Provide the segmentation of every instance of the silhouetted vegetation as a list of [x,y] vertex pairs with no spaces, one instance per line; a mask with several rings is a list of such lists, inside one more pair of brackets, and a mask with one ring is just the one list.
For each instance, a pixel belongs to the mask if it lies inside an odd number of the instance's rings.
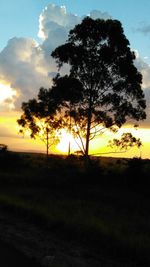
[[[125,36],[120,22],[116,20],[109,20],[93,19],[87,16],[83,21],[70,31],[68,39],[66,43],[56,48],[51,54],[56,60],[59,70],[66,62],[70,67],[70,74],[63,77],[58,74],[55,80],[55,90],[60,92],[61,100],[59,106],[59,111],[66,111],[65,115],[69,118],[72,117],[71,126],[71,130],[72,134],[80,139],[80,148],[85,156],[88,157],[89,151],[89,142],[108,128],[116,132],[128,119],[133,119],[138,121],[146,118],[144,94],[141,88],[142,76],[138,71],[134,64],[135,56],[134,52],[130,52],[129,42]],[[74,79],[80,88],[80,95],[76,89],[73,95],[77,92],[77,96],[76,101],[72,102],[72,94],[70,94],[69,86],[73,87],[67,80]],[[68,103],[70,100],[72,103],[68,111]],[[85,138],[85,145],[82,139]]]
[[122,262],[131,262],[136,264],[132,266],[148,266],[150,262],[149,250],[150,248],[150,227],[149,223],[150,217],[149,211],[150,199],[149,195],[150,183],[149,179],[150,165],[150,161],[137,158],[129,159],[115,158],[93,157],[90,160],[90,166],[87,173],[84,163],[84,157],[71,155],[69,157],[50,155],[46,164],[45,159],[43,154],[15,153],[10,152],[6,155],[0,155],[0,202],[1,208],[10,212],[14,216],[23,216],[24,220],[28,220],[37,225],[54,233],[58,238],[63,239],[69,242],[76,242],[82,246],[88,248],[90,253],[95,257],[99,255]]
[[17,120],[18,124],[21,126],[20,133],[23,134],[27,131],[31,132],[30,133],[31,138],[37,138],[37,137],[45,143],[46,147],[46,153],[48,158],[49,149],[55,144],[57,144],[59,140],[59,136],[57,132],[57,130],[61,128],[61,123],[60,119],[57,119],[57,114],[53,98],[51,98],[51,94],[50,90],[47,90],[43,88],[41,88],[38,95],[38,99],[32,99],[27,102],[23,102],[22,105],[23,114],[22,114],[20,119]]
[[0,154],[2,152],[6,152],[7,150],[7,145],[3,144],[0,144]]
[[[53,80],[53,86],[49,89],[41,88],[38,95],[38,99],[32,99],[27,102],[22,104],[23,113],[18,122],[21,127],[20,133],[30,129],[30,134],[32,138],[38,136],[45,142],[47,149],[47,156],[49,148],[59,138],[58,130],[64,128],[75,137],[80,150],[88,162],[89,148],[90,141],[104,132],[107,128],[115,132],[125,123],[130,119],[137,121],[145,119],[146,117],[145,109],[146,105],[143,92],[141,86],[142,80],[142,76],[138,71],[134,63],[135,55],[130,49],[129,42],[125,36],[121,23],[116,20],[109,20],[93,19],[87,16],[81,23],[77,25],[70,31],[68,39],[66,43],[56,48],[51,54],[56,60],[59,69],[66,63],[70,65],[70,70],[69,74],[61,77],[59,72]],[[141,146],[140,140],[133,137],[129,133],[124,135],[120,141],[114,140],[115,145],[124,147],[136,145]],[[127,141],[127,145],[123,144]]]
[[136,138],[130,133],[123,133],[120,139],[114,139],[109,141],[109,146],[115,148],[115,147],[120,149],[121,150],[127,151],[130,148],[135,146],[139,148],[142,146],[142,142],[141,142],[140,138]]

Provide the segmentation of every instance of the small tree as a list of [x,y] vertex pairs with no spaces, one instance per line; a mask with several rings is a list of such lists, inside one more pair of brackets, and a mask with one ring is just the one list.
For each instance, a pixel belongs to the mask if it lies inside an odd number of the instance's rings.
[[[131,148],[136,147],[140,149],[142,145],[142,143],[140,139],[141,138],[137,138],[135,137],[130,133],[123,133],[120,139],[116,139],[110,140],[108,146],[112,147],[110,148],[115,148],[120,151],[126,152],[127,151]],[[140,156],[141,158],[141,155]]]
[[[70,68],[70,73],[67,79],[73,78],[81,84],[81,94],[77,101],[73,105],[71,111],[65,114],[70,116],[74,122],[74,133],[82,139],[82,149],[85,156],[88,157],[89,153],[89,141],[102,132],[104,128],[108,128],[115,130],[123,125],[127,121],[133,119],[137,121],[142,120],[146,118],[145,108],[146,106],[143,92],[141,88],[142,76],[137,70],[134,64],[135,54],[129,50],[129,42],[125,36],[120,22],[116,20],[104,20],[98,19],[94,20],[87,16],[79,25],[76,25],[74,29],[70,31],[68,40],[65,44],[58,47],[52,52],[52,56],[55,58],[59,68],[65,63],[69,64]],[[61,106],[61,110],[63,110],[69,100],[64,97]],[[65,87],[63,83],[61,85],[62,89]],[[85,138],[85,145],[83,142],[83,138]]]
[[58,129],[60,128],[61,122],[61,121],[56,118],[56,110],[55,103],[52,98],[51,95],[51,90],[46,90],[48,89],[41,88],[38,95],[38,99],[32,99],[27,102],[22,103],[22,107],[23,113],[21,116],[21,118],[17,120],[18,124],[21,126],[20,133],[24,133],[25,131],[29,131],[30,133],[31,138],[37,138],[37,137],[45,143],[46,147],[46,153],[48,158],[48,156],[49,150],[51,146],[58,143],[59,141]]

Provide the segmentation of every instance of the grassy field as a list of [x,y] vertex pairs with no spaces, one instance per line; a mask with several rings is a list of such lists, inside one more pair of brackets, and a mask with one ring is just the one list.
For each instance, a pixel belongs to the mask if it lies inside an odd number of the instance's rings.
[[103,158],[92,158],[88,170],[85,166],[83,157],[76,157],[72,156],[68,157],[50,155],[48,161],[46,161],[45,155],[39,154],[6,152],[0,154],[0,203],[1,209],[7,210],[18,216],[23,216],[26,220],[30,220],[41,227],[46,227],[48,231],[54,231],[58,237],[69,241],[73,241],[89,248],[94,253],[100,254],[107,258],[114,259],[126,262],[134,262],[140,266],[148,266],[150,262],[150,197],[149,193],[150,189],[149,175],[150,171],[150,160],[133,159]]

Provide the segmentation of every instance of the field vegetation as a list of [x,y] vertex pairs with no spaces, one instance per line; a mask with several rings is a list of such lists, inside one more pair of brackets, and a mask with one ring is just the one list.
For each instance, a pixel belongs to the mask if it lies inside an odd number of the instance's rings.
[[129,159],[120,158],[94,157],[90,159],[90,164],[88,168],[85,164],[83,156],[76,156],[72,155],[68,156],[50,155],[47,160],[45,155],[41,154],[6,152],[0,152],[0,203],[1,209],[7,210],[14,216],[21,216],[25,219],[56,234],[60,240],[61,239],[77,243],[88,248],[93,255],[99,255],[122,262],[131,262],[136,264],[133,266],[148,266],[150,262],[150,198],[149,194],[150,186],[149,178],[150,168],[150,161],[137,158]]

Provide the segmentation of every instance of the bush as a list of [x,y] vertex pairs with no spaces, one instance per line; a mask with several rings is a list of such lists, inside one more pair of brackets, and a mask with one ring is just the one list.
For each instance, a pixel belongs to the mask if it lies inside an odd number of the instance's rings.
[[0,144],[0,152],[6,152],[8,147],[6,147],[8,146],[4,144]]

